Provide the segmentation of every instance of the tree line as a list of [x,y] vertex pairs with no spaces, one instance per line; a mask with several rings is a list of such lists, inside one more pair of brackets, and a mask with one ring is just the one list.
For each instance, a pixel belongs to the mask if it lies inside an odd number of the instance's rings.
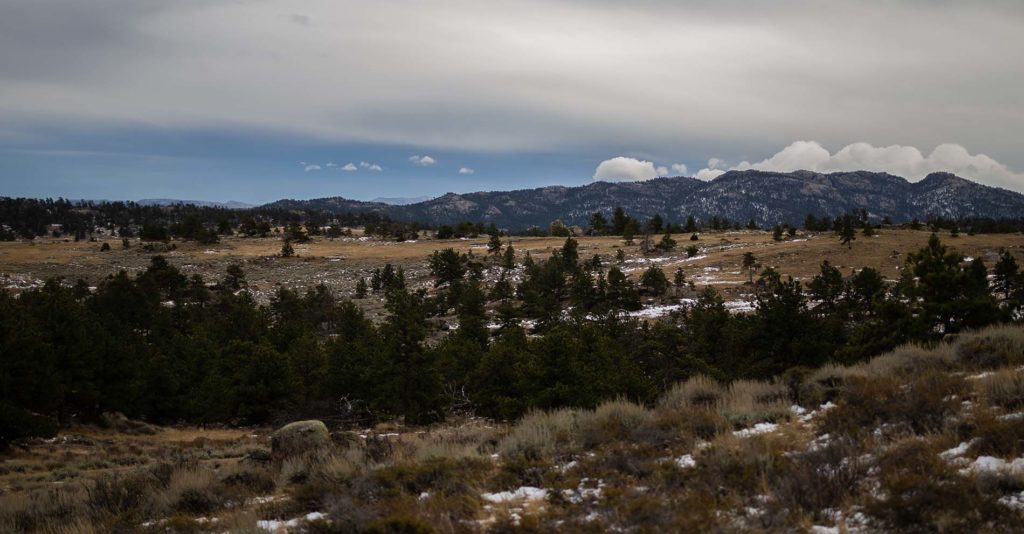
[[[932,341],[960,331],[1020,317],[1024,303],[1024,280],[1013,256],[1004,251],[991,272],[980,258],[968,261],[932,236],[926,247],[910,255],[897,283],[887,283],[877,271],[866,267],[848,275],[826,262],[806,286],[770,268],[760,269],[752,255],[748,267],[757,301],[753,314],[733,314],[713,287],[696,292],[679,270],[671,281],[655,266],[635,282],[612,259],[579,257],[577,243],[571,238],[549,258],[537,261],[499,242],[485,258],[447,249],[434,252],[428,262],[436,284],[432,291],[409,289],[400,268],[384,265],[357,296],[383,298],[388,315],[375,324],[360,311],[357,298],[340,298],[321,285],[301,292],[280,288],[267,305],[258,305],[248,293],[244,270],[234,265],[216,282],[186,276],[158,255],[138,277],[119,271],[94,288],[52,279],[41,288],[16,295],[0,292],[0,441],[53,430],[55,424],[95,420],[106,410],[153,422],[256,424],[282,417],[362,413],[360,421],[396,417],[415,424],[436,422],[455,409],[501,419],[515,418],[530,409],[593,405],[618,395],[649,402],[671,384],[700,372],[725,380],[776,376],[829,362],[854,363],[909,341]],[[696,303],[659,321],[640,321],[626,312],[640,308],[640,295],[679,295],[693,290]],[[499,272],[497,280],[487,281],[487,273]]]

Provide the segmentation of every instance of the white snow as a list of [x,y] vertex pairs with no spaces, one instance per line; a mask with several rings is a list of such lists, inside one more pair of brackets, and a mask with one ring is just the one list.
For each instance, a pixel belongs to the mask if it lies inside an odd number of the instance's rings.
[[506,491],[494,493],[485,493],[481,494],[482,498],[490,502],[496,503],[500,503],[518,500],[544,500],[547,496],[548,490],[540,488],[528,486],[524,486],[512,491]]
[[696,466],[696,462],[691,454],[686,454],[676,459],[675,462],[677,466],[684,469],[691,468]]
[[1024,491],[1017,493],[1004,496],[997,500],[999,503],[1005,506],[1019,510],[1024,510]]
[[941,458],[948,460],[964,455],[968,450],[974,441],[973,439],[969,442],[963,442],[955,447],[942,452],[939,454]]
[[312,512],[300,518],[296,518],[284,521],[280,520],[261,520],[257,521],[257,527],[270,532],[276,532],[283,528],[295,528],[303,521],[313,521],[321,519],[325,517],[324,513],[316,512]]
[[766,433],[773,432],[778,429],[778,425],[774,423],[764,422],[756,424],[752,427],[732,432],[735,437],[745,438]]
[[960,470],[960,474],[981,473],[996,473],[1007,472],[1015,475],[1024,474],[1024,458],[1017,458],[1009,462],[997,457],[987,456],[980,456],[964,469]]

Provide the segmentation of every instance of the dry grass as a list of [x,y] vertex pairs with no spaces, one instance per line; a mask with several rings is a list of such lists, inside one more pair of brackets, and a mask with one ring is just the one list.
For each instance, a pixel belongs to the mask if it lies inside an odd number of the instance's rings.
[[973,381],[979,398],[988,404],[1008,409],[1016,409],[1024,407],[1024,372],[1013,369],[1003,369],[986,375]]
[[499,454],[506,458],[524,457],[530,459],[538,459],[550,457],[559,451],[559,448],[572,442],[577,423],[578,411],[570,409],[561,409],[550,411],[535,411],[526,415],[512,428],[510,432],[498,445]]
[[975,368],[982,368],[986,369],[1009,365],[1021,365],[1024,361],[1024,330],[1018,327],[1006,325],[990,327],[978,331],[965,333],[959,336],[954,345],[955,354],[961,362]]
[[[487,238],[441,241],[423,238],[415,242],[315,238],[309,243],[296,246],[299,257],[290,259],[273,258],[280,252],[281,240],[275,237],[256,239],[225,237],[219,244],[205,245],[189,242],[175,242],[178,249],[165,255],[169,261],[189,274],[200,274],[210,280],[220,279],[228,265],[239,262],[246,269],[250,283],[259,298],[279,284],[289,287],[308,287],[322,282],[339,292],[350,293],[358,276],[366,276],[372,268],[387,262],[404,267],[409,281],[414,284],[426,282],[425,260],[434,249],[452,247],[462,252],[482,252]],[[744,252],[753,252],[761,264],[805,281],[817,274],[824,259],[841,269],[873,267],[888,279],[896,279],[907,254],[925,246],[930,232],[887,229],[874,238],[857,240],[852,249],[840,246],[832,233],[808,234],[801,232],[797,238],[774,242],[769,232],[753,231],[701,232],[702,259],[686,261],[682,250],[670,254],[671,259],[660,264],[670,276],[678,266],[699,285],[708,280],[706,268],[714,269],[715,286],[728,299],[749,291],[742,286],[746,279],[740,267]],[[144,252],[137,241],[130,250],[121,250],[120,240],[108,240],[113,250],[99,254],[103,240],[93,243],[41,238],[34,242],[0,242],[0,273],[39,279],[62,275],[71,281],[81,277],[93,283],[122,268],[134,274],[145,268],[152,254]],[[1017,235],[975,235],[946,241],[957,251],[970,256],[983,258],[992,265],[1000,248],[1020,252]],[[642,259],[638,245],[626,246],[616,237],[578,237],[581,257],[599,255],[610,264],[619,248],[626,252],[628,261]],[[513,238],[519,256],[528,251],[538,260],[562,245],[562,238]],[[676,240],[685,241],[689,236],[677,235]],[[628,273],[638,277],[642,268]],[[372,302],[366,302],[372,312],[376,308]],[[1024,254],[1018,254],[1018,262],[1024,261]],[[629,263],[627,270],[641,265]]]

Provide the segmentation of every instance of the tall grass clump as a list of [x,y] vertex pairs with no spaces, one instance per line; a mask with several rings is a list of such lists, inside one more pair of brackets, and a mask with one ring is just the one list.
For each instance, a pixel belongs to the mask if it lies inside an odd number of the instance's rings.
[[974,380],[975,388],[980,398],[990,405],[998,406],[1009,409],[1016,409],[1024,406],[1024,372],[1013,369],[1003,369]]
[[959,361],[975,368],[990,369],[1010,365],[1019,365],[1024,363],[1024,330],[1017,326],[1001,325],[961,334],[953,344],[955,354]]
[[579,439],[585,447],[592,447],[612,441],[628,439],[651,424],[654,418],[653,414],[643,406],[624,399],[617,399],[600,404],[594,411],[586,410],[579,413],[577,422]]
[[562,446],[570,444],[574,439],[578,416],[578,412],[571,409],[564,408],[550,411],[536,411],[529,413],[521,419],[506,437],[498,445],[499,455],[508,458],[524,457],[528,459],[541,459],[555,454]]

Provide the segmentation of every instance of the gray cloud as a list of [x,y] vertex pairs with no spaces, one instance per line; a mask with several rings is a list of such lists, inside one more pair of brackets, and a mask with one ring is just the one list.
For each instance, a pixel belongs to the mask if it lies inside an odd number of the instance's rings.
[[31,137],[32,124],[45,122],[206,129],[244,129],[337,142],[388,143],[434,149],[493,151],[597,150],[623,154],[622,146],[641,147],[659,161],[702,160],[710,147],[729,161],[757,160],[795,139],[815,139],[827,146],[844,146],[854,141],[931,147],[954,142],[1018,169],[1024,168],[1024,65],[1016,51],[1024,49],[1024,2],[837,1],[833,2],[639,1],[627,7],[606,1],[536,0],[504,4],[459,0],[405,3],[316,0],[305,1],[298,19],[284,0],[140,2],[129,0],[7,0],[0,9],[0,123],[24,125],[6,137]]

